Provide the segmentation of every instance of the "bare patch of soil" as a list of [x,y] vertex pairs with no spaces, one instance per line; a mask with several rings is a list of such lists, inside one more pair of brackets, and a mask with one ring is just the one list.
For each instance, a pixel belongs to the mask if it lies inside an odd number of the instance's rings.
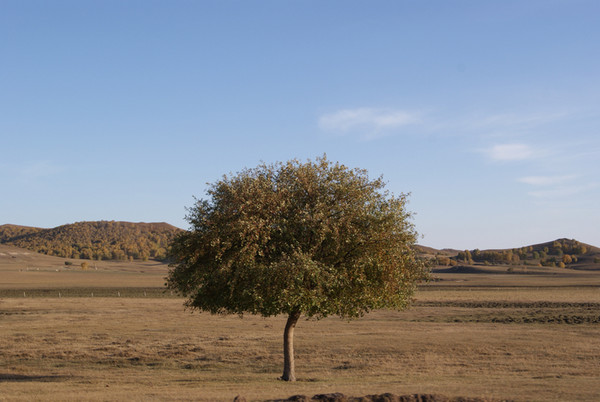
[[428,313],[415,317],[413,321],[445,322],[466,323],[511,323],[534,324],[600,324],[600,303],[592,302],[560,302],[540,301],[532,302],[510,301],[450,301],[444,302],[428,301],[415,303],[419,308]]
[[423,394],[401,395],[397,395],[389,393],[370,395],[359,397],[347,396],[341,393],[329,393],[327,394],[318,394],[311,397],[303,395],[296,395],[286,399],[270,400],[266,402],[312,402],[316,401],[323,402],[494,402],[498,400],[478,398],[460,397],[449,397],[437,394]]
[[5,382],[44,382],[59,381],[66,378],[70,378],[69,376],[59,375],[31,375],[9,374],[4,374],[0,373],[0,383]]
[[415,303],[415,306],[437,307],[453,307],[476,308],[560,308],[574,308],[595,309],[600,312],[600,303],[588,302],[560,302],[540,301],[530,302],[508,301],[428,301],[426,302],[419,302]]

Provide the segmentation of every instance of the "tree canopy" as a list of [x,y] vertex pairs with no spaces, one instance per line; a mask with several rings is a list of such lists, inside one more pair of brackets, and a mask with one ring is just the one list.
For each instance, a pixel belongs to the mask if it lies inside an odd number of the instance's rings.
[[426,277],[424,266],[413,250],[417,235],[406,208],[406,195],[393,196],[384,190],[385,184],[382,178],[370,179],[366,171],[330,162],[323,156],[315,161],[266,164],[228,176],[210,185],[207,191],[208,199],[197,200],[187,218],[192,228],[176,236],[171,248],[172,265],[166,284],[186,296],[188,307],[213,313],[258,314],[265,316],[287,314],[291,330],[300,315],[318,318],[333,315],[344,317],[358,317],[373,309],[386,308],[402,309],[408,305],[418,282]]

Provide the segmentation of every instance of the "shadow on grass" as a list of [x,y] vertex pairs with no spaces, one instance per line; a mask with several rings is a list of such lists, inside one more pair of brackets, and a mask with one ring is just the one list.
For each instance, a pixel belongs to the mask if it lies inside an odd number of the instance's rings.
[[70,376],[56,375],[30,375],[12,374],[8,374],[0,373],[0,383],[5,382],[50,382],[59,381],[67,378]]

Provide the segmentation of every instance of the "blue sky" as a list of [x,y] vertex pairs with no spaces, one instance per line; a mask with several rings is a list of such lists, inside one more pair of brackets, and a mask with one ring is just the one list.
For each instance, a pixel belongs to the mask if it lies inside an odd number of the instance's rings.
[[326,153],[330,159],[383,176],[390,192],[411,193],[409,206],[423,245],[461,249],[515,247],[567,237],[600,246],[600,1],[510,1],[65,1],[3,0],[0,6],[0,222],[43,227],[88,220],[165,221],[186,229],[186,208],[205,195],[206,183],[258,163],[315,158]]

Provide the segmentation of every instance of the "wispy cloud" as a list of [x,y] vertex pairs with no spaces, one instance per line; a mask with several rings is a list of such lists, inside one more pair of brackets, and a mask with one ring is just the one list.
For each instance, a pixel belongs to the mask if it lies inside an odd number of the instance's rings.
[[520,143],[514,143],[510,144],[500,144],[494,145],[490,148],[485,150],[485,152],[492,160],[497,161],[515,161],[531,159],[536,156],[536,152],[528,145]]
[[584,181],[582,176],[571,174],[567,175],[530,176],[521,177],[516,181],[527,184],[538,189],[528,192],[528,195],[539,199],[556,200],[556,199],[570,197],[591,191],[599,187],[599,183]]
[[344,134],[352,132],[359,132],[364,138],[369,139],[375,138],[382,135],[390,130],[419,122],[419,116],[415,113],[402,110],[366,108],[358,108],[356,109],[346,109],[324,115],[320,117],[318,122],[319,128],[325,131],[334,132]]
[[522,183],[529,184],[535,186],[549,186],[558,185],[575,179],[578,177],[575,175],[561,175],[557,176],[528,176],[519,178],[518,181]]
[[492,138],[515,138],[539,134],[540,130],[551,128],[554,123],[568,121],[574,114],[561,111],[535,112],[495,113],[478,113],[474,112],[464,113],[449,113],[443,110],[428,110],[426,125],[428,130],[445,135],[451,134],[457,136],[472,136]]
[[477,129],[488,128],[500,129],[505,128],[510,128],[511,130],[515,130],[536,127],[548,124],[569,117],[569,114],[564,112],[554,112],[550,113],[515,113],[495,114],[471,117],[467,123],[465,124]]
[[28,181],[34,180],[51,176],[58,174],[64,171],[64,168],[57,165],[52,162],[48,161],[38,161],[23,167],[22,168],[19,173],[21,178]]
[[558,187],[546,190],[534,191],[527,193],[531,196],[538,198],[554,198],[567,197],[577,195],[594,189],[598,187],[598,183],[589,183],[589,184],[566,186],[558,186]]

